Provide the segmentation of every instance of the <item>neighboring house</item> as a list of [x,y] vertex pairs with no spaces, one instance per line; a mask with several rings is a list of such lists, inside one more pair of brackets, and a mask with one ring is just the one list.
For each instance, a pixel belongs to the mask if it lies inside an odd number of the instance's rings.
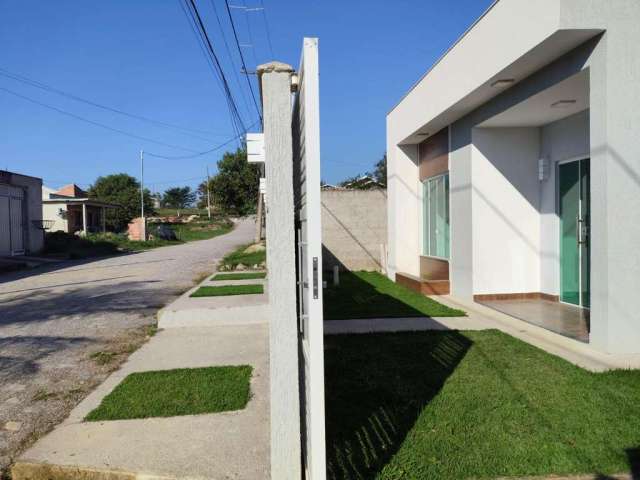
[[84,233],[106,231],[106,210],[119,207],[117,205],[88,198],[88,193],[73,183],[55,191],[47,187],[43,187],[42,201],[43,219],[48,221],[47,230],[51,232],[60,231],[71,233],[82,232]]
[[389,277],[425,292],[445,293],[481,303],[612,353],[640,353],[640,220],[640,142],[637,135],[640,122],[640,3],[636,0],[548,0],[540,3],[527,0],[498,0],[403,97],[387,116]]
[[42,227],[42,204],[41,200],[42,190],[42,179],[6,171],[0,171],[0,256],[31,254],[39,252],[43,247],[44,237]]

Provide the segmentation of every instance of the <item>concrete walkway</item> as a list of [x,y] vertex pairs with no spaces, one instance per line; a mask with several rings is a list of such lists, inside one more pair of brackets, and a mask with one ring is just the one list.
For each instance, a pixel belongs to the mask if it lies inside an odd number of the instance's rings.
[[[22,449],[64,419],[75,405],[106,377],[128,352],[144,340],[147,325],[155,324],[158,309],[192,287],[195,278],[214,271],[216,262],[237,246],[252,242],[256,225],[253,219],[238,221],[233,231],[218,237],[131,254],[62,262],[14,273],[0,275],[0,477]],[[92,356],[101,352],[119,354],[106,364]]]
[[[72,480],[160,478],[177,479],[269,479],[269,399],[268,324],[211,327],[173,328],[160,332],[130,357],[122,369],[116,372],[74,409],[68,419],[23,454],[13,468],[13,480]],[[153,370],[249,364],[255,367],[251,383],[251,399],[244,410],[238,411],[178,417],[84,423],[83,418],[130,373]]]
[[[176,300],[158,312],[158,327],[162,329],[197,326],[207,326],[267,323],[268,319],[263,314],[264,309],[268,303],[268,287],[266,279],[212,281],[210,276],[201,283],[190,289]],[[191,297],[191,294],[203,286],[246,285],[254,285],[257,284],[263,285],[264,293],[238,296]]]
[[640,368],[640,354],[622,355],[607,354],[596,350],[589,345],[515,318],[477,303],[467,301],[449,295],[431,297],[435,300],[452,308],[462,309],[467,313],[467,317],[443,317],[385,318],[324,321],[324,334],[337,334],[437,330],[474,330],[497,329],[590,371],[603,371],[614,369]]
[[[160,326],[165,327],[128,358],[127,362],[79,404],[64,422],[26,451],[12,468],[13,480],[28,480],[215,479],[268,479],[270,450],[269,415],[269,346],[268,305],[266,294],[202,298],[192,298],[188,295],[199,286],[191,289],[165,308],[165,319]],[[251,398],[246,408],[239,411],[161,418],[96,422],[83,422],[84,418],[128,375],[134,372],[211,366],[242,365],[252,365]],[[200,285],[213,285],[208,276]],[[250,281],[266,285],[265,280]]]

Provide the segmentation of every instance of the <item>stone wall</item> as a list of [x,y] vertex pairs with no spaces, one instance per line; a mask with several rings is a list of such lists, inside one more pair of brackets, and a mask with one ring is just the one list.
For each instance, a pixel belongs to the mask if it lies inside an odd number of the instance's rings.
[[387,242],[387,199],[386,190],[377,189],[373,190],[326,190],[322,192],[322,223],[323,249],[323,269],[330,270],[337,264],[342,270],[372,270],[379,271],[383,269],[383,263],[381,257],[381,246]]

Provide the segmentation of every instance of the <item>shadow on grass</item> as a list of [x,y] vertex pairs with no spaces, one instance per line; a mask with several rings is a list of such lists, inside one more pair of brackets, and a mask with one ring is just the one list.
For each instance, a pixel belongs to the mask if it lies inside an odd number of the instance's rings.
[[464,316],[464,312],[458,311],[441,304],[432,299],[393,282],[386,277],[376,272],[341,272],[338,286],[332,286],[332,273],[324,274],[328,284],[324,292],[324,320],[341,320],[375,318],[426,317],[435,317]]
[[427,335],[415,333],[352,335],[334,335],[325,337],[325,380],[327,447],[327,478],[337,480],[374,478],[398,450],[423,409],[438,393],[472,345],[472,341],[456,331],[431,332]]

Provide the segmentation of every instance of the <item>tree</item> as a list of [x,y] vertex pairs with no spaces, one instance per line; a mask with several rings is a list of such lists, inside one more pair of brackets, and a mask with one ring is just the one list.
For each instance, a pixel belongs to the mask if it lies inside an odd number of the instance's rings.
[[192,191],[188,185],[184,187],[177,187],[171,188],[165,191],[163,197],[162,202],[165,207],[175,208],[179,217],[180,214],[180,210],[188,207],[192,205],[196,198],[196,192]]
[[345,179],[345,180],[339,183],[339,186],[347,189],[358,190],[366,190],[378,188],[384,188],[384,185],[378,183],[369,173],[364,175],[359,175]]
[[221,210],[238,215],[246,215],[255,212],[257,202],[260,176],[258,168],[255,164],[248,164],[246,150],[240,148],[235,152],[226,152],[218,163],[218,173],[211,180],[212,200]]
[[375,164],[374,171],[368,174],[376,181],[380,184],[386,187],[387,183],[387,157],[386,152],[381,159]]
[[[133,177],[124,173],[98,177],[92,186],[88,190],[89,197],[99,200],[119,205],[119,207],[114,209],[107,209],[106,220],[106,225],[111,229],[117,231],[124,231],[131,220],[141,215],[140,194],[140,183]],[[144,203],[145,215],[154,213],[153,200],[149,191],[145,188],[144,193]]]

